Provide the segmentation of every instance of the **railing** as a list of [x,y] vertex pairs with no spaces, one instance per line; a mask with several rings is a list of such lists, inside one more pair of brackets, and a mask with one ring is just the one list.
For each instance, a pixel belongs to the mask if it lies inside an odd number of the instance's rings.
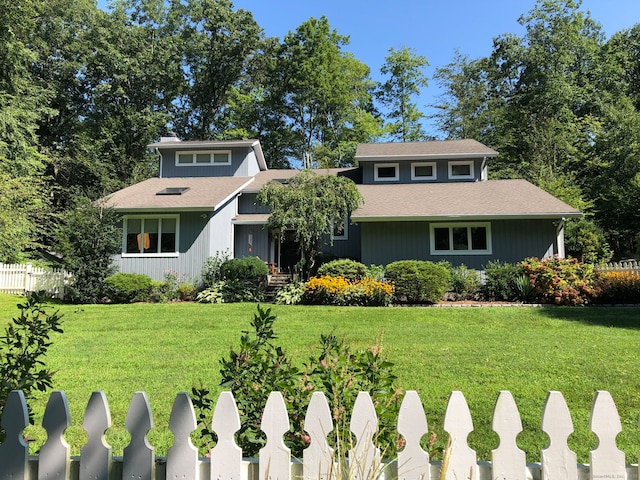
[[[126,427],[132,439],[121,457],[113,457],[104,435],[112,423],[106,397],[103,392],[94,392],[89,401],[82,424],[89,437],[78,457],[70,457],[70,448],[64,439],[64,433],[71,423],[67,398],[61,390],[51,393],[42,422],[48,436],[37,457],[29,457],[29,448],[22,433],[28,424],[28,410],[22,391],[13,391],[8,398],[1,421],[7,437],[0,447],[0,479],[95,479],[288,480],[295,477],[307,480],[338,480],[335,453],[326,440],[333,428],[329,406],[323,393],[314,392],[305,417],[305,430],[311,439],[300,463],[292,461],[290,452],[283,442],[283,436],[289,429],[289,421],[284,400],[279,392],[271,392],[260,425],[267,439],[258,459],[244,459],[233,438],[241,426],[234,398],[228,391],[220,395],[213,414],[212,427],[219,440],[208,458],[200,458],[189,436],[198,427],[189,394],[181,393],[175,398],[168,426],[176,439],[164,459],[157,458],[146,437],[153,425],[151,409],[146,394],[138,391],[132,399],[126,419]],[[492,425],[499,438],[499,445],[492,453],[492,461],[478,463],[475,452],[467,445],[467,437],[474,428],[465,398],[459,390],[452,392],[445,412],[444,429],[449,435],[451,443],[442,462],[430,462],[429,455],[420,445],[421,438],[429,432],[421,401],[415,391],[407,391],[401,406],[396,428],[406,441],[395,461],[382,463],[379,450],[372,441],[379,425],[370,395],[362,391],[358,396],[351,417],[350,428],[356,439],[355,446],[348,453],[348,480],[400,479],[405,480],[462,479],[638,480],[638,465],[625,465],[625,454],[616,447],[616,437],[623,428],[611,395],[605,391],[597,391],[591,413],[590,427],[598,440],[596,448],[590,452],[590,465],[576,464],[576,455],[568,448],[567,439],[574,430],[570,414],[561,392],[552,391],[548,394],[542,418],[542,429],[550,438],[548,447],[542,450],[540,464],[527,464],[524,452],[517,447],[516,438],[522,427],[517,407],[509,391],[500,392],[495,406]]]
[[49,269],[34,267],[31,263],[23,264],[4,264],[0,263],[0,293],[21,294],[43,290],[56,297],[63,298],[65,285],[72,279],[71,274],[63,269]]

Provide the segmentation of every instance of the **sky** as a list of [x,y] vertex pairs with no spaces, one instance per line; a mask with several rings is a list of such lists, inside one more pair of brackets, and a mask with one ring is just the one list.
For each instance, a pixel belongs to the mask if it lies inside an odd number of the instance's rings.
[[[535,5],[535,0],[459,0],[455,1],[431,0],[232,0],[235,7],[251,11],[257,23],[264,29],[265,35],[281,38],[311,17],[326,16],[332,28],[340,34],[349,36],[349,44],[343,49],[353,53],[355,57],[369,66],[373,80],[383,79],[379,71],[390,48],[399,49],[405,46],[413,49],[418,54],[426,57],[430,65],[424,72],[431,79],[436,68],[452,63],[456,50],[472,59],[489,56],[493,45],[493,39],[504,33],[524,34],[524,28],[516,22],[520,16],[529,12]],[[593,19],[602,25],[606,38],[621,30],[629,28],[640,22],[640,0],[583,0],[581,10],[590,12]],[[425,114],[430,114],[429,105],[435,103],[440,92],[435,82],[431,80],[416,103]],[[438,135],[429,120],[425,120],[424,125],[427,134]]]

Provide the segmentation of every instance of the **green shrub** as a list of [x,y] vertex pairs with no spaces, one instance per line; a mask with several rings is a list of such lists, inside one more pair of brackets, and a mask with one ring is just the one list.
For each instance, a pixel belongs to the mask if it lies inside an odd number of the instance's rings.
[[377,265],[373,264],[368,267],[368,272],[367,276],[377,281],[384,281],[385,279],[385,267],[382,265]]
[[337,259],[321,265],[317,272],[317,276],[325,276],[342,277],[351,280],[359,280],[367,276],[368,270],[364,264],[350,259]]
[[538,302],[560,305],[581,305],[589,302],[596,294],[596,275],[593,265],[580,263],[577,259],[572,258],[566,259],[557,257],[541,259],[529,258],[520,263],[523,273],[527,275],[533,287],[532,295]]
[[476,270],[468,269],[464,264],[457,267],[450,267],[451,279],[451,291],[455,296],[456,300],[467,300],[476,298],[481,288],[480,278]]
[[196,286],[190,283],[182,283],[178,285],[176,290],[177,294],[177,298],[181,301],[188,302],[194,301],[197,293],[197,289]]
[[201,273],[201,280],[202,288],[205,289],[209,288],[222,279],[220,271],[222,264],[230,259],[228,253],[224,253],[216,252],[216,255],[208,258],[203,267]]
[[261,286],[257,285],[251,281],[247,280],[224,280],[218,282],[212,286],[202,291],[197,295],[196,300],[201,303],[225,303],[248,302],[258,302],[264,300],[264,292]]
[[257,284],[265,281],[268,273],[268,267],[263,261],[256,257],[244,257],[246,258],[229,259],[222,263],[220,267],[220,274],[221,278],[228,281],[231,280],[243,280],[253,282]]
[[287,284],[277,291],[275,298],[275,303],[280,304],[291,305],[295,305],[300,303],[305,290],[305,284],[302,282],[294,282]]
[[115,303],[130,303],[140,301],[148,301],[153,287],[153,280],[148,276],[143,274],[127,273],[117,273],[105,279],[105,291],[108,298]]
[[395,285],[395,301],[411,303],[436,303],[442,300],[443,296],[449,289],[451,281],[451,276],[447,265],[443,263],[435,263],[427,261],[409,260],[405,260],[392,263],[386,266],[385,277]]
[[484,297],[488,300],[493,301],[512,301],[517,299],[521,296],[517,285],[519,281],[518,279],[523,274],[522,270],[518,265],[496,261],[490,261],[485,266],[485,283],[482,289]]
[[[399,408],[400,393],[393,370],[393,364],[384,359],[379,341],[370,349],[356,352],[344,339],[340,340],[333,335],[321,335],[319,354],[311,357],[302,370],[295,367],[283,347],[276,344],[277,337],[273,327],[276,317],[269,309],[264,310],[259,306],[251,324],[251,331],[243,331],[238,348],[231,348],[228,357],[220,359],[221,387],[232,392],[237,403],[242,426],[235,437],[245,456],[256,456],[264,443],[264,436],[261,430],[262,414],[271,390],[281,392],[287,407],[292,428],[283,439],[294,457],[300,458],[309,440],[303,429],[303,424],[311,394],[316,390],[324,391],[332,413],[335,429],[330,440],[338,448],[351,447],[348,440],[350,415],[358,393],[362,391],[369,392],[374,403],[380,426],[376,442],[387,454],[394,455],[396,444],[395,424]],[[215,438],[210,428],[213,405],[208,387],[192,388],[193,401],[199,423],[200,445],[207,452]],[[339,457],[346,458],[346,452],[338,452]]]
[[600,273],[597,283],[597,289],[598,293],[596,299],[597,303],[606,304],[635,304],[640,303],[640,273],[629,271],[613,271]]

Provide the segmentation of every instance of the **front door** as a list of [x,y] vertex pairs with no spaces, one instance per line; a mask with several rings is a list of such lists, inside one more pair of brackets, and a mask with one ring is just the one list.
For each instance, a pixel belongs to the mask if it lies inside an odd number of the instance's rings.
[[294,239],[294,231],[287,231],[280,240],[279,245],[279,249],[278,268],[280,272],[293,274],[295,271],[295,267],[301,258],[301,254],[299,244]]

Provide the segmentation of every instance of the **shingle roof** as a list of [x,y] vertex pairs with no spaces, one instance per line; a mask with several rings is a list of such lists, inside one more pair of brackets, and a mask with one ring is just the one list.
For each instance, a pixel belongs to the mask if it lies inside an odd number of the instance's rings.
[[[300,170],[294,169],[277,169],[258,172],[255,177],[255,181],[248,185],[243,191],[246,192],[257,192],[267,183],[271,181],[280,181],[289,180],[300,172]],[[354,172],[358,172],[358,169],[351,167],[347,168],[312,169],[313,171],[320,175],[343,175],[351,177]]]
[[493,180],[478,182],[367,185],[357,185],[364,199],[364,204],[353,212],[351,218],[354,222],[377,221],[396,221],[465,218],[556,218],[581,216],[580,212],[525,180]]
[[[240,192],[242,188],[253,181],[253,177],[186,177],[182,178],[152,178],[118,191],[106,198],[106,206],[115,208],[119,210],[153,210],[160,209],[165,210],[170,209],[193,210],[213,210],[220,206],[233,196]],[[187,188],[189,189],[180,195],[156,195],[161,191],[167,188]]]
[[483,157],[493,157],[499,155],[496,151],[475,140],[470,139],[454,140],[419,142],[400,142],[378,143],[358,144],[355,157],[359,161],[378,160],[382,158],[402,159],[435,158],[449,158],[458,157],[462,158]]

